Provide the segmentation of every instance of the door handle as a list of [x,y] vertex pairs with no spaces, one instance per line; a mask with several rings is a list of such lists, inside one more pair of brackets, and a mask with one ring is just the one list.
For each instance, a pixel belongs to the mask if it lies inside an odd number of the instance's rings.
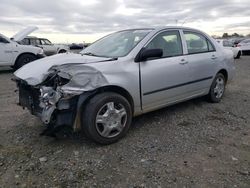
[[188,63],[189,62],[184,59],[181,59],[180,63],[178,64],[184,65]]

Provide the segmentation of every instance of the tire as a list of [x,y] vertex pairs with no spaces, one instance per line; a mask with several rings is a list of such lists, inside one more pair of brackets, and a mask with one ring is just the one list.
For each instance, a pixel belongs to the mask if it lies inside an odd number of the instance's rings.
[[240,50],[235,58],[236,59],[240,59],[241,54]]
[[90,139],[97,143],[105,145],[110,144],[116,142],[120,139],[125,136],[128,131],[131,124],[132,118],[132,113],[131,106],[127,100],[127,99],[120,95],[112,92],[101,93],[96,95],[92,98],[89,101],[82,111],[82,116],[81,123],[82,129],[86,136]]
[[27,64],[37,59],[35,55],[29,54],[24,54],[20,56],[19,56],[15,64],[14,69],[16,70],[20,68],[26,64]]
[[215,77],[210,88],[210,90],[208,96],[208,100],[213,103],[219,103],[221,100],[225,92],[226,81],[225,77],[222,73],[218,73]]
[[66,53],[67,51],[63,49],[58,52],[59,53]]

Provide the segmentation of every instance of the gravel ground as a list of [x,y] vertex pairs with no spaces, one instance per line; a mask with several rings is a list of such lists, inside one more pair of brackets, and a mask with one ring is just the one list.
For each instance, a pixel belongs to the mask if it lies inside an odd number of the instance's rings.
[[0,70],[0,183],[0,187],[135,187],[190,187],[194,188],[211,187],[250,187],[250,63],[250,57],[245,56],[236,61],[237,73],[236,77],[232,83],[228,85],[227,90],[222,102],[218,104],[207,103],[203,98],[196,99],[141,116],[134,119],[132,127],[127,136],[117,143],[107,146],[97,145],[78,135],[63,136],[63,133],[58,139],[38,136],[44,128],[38,119],[16,105],[17,98],[14,92],[15,84],[10,80],[13,72],[6,70]]

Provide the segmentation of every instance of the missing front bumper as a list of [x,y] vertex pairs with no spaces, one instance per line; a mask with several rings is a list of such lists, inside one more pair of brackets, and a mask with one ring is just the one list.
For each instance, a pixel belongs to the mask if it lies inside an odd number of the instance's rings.
[[20,80],[18,84],[19,92],[19,105],[23,107],[23,108],[27,108],[31,113],[31,114],[36,116],[40,118],[44,124],[51,126],[57,127],[62,126],[68,126],[73,127],[77,111],[77,104],[79,96],[75,96],[71,98],[67,99],[61,99],[56,102],[56,104],[50,105],[51,104],[45,105],[41,105],[41,93],[40,89],[32,87],[21,81]]

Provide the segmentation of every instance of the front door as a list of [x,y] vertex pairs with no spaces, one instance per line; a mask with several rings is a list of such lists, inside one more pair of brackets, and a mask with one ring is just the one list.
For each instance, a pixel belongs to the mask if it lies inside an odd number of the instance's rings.
[[163,50],[163,57],[156,59],[149,59],[144,62],[140,62],[141,78],[141,86],[142,108],[144,112],[149,111],[153,109],[160,108],[170,103],[176,102],[190,95],[187,82],[190,82],[190,77],[187,59],[187,57],[183,55],[183,49],[180,34],[178,30],[170,30],[168,31],[164,31],[156,35],[146,46],[146,48],[151,49],[159,49],[159,48]]
[[1,36],[0,37],[0,66],[11,65],[12,65],[13,55],[13,44],[11,43]]

